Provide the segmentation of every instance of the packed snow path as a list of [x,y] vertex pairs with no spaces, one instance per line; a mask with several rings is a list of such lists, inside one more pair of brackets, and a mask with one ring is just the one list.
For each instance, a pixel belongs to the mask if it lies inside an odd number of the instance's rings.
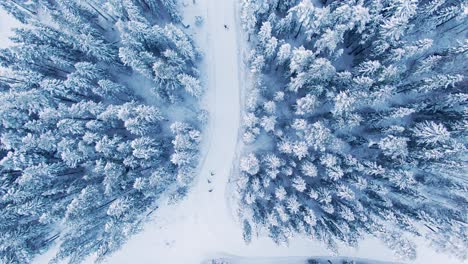
[[[210,120],[205,135],[205,144],[202,150],[201,168],[194,185],[190,190],[188,196],[183,199],[180,204],[163,206],[155,212],[154,222],[145,226],[145,230],[129,242],[122,251],[116,253],[108,262],[113,263],[130,263],[129,261],[138,259],[138,263],[198,263],[214,254],[224,251],[242,243],[241,229],[234,222],[226,200],[226,191],[236,149],[240,118],[238,44],[236,13],[236,5],[235,0],[196,0],[194,5],[191,0],[185,3],[185,23],[191,26],[190,32],[194,33],[195,40],[204,53],[204,61],[201,69],[207,89],[204,104],[210,115]],[[196,15],[204,18],[203,24],[197,28],[193,22]]]

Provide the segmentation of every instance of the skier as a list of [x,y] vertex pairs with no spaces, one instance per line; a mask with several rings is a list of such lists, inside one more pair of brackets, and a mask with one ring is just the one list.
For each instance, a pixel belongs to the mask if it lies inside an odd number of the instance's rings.
[[224,28],[227,30],[230,28],[225,24],[224,23]]

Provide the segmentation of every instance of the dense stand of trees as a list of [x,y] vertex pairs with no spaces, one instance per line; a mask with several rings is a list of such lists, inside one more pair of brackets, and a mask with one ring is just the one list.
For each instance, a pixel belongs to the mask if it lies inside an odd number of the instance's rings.
[[336,252],[339,241],[354,247],[366,233],[378,237],[400,256],[415,259],[416,249],[411,237],[423,236],[439,250],[466,260],[467,236],[467,98],[466,62],[468,51],[466,2],[454,0],[378,0],[374,1],[242,0],[241,17],[251,48],[250,69],[255,81],[245,101],[243,141],[252,145],[240,161],[240,174],[237,182],[240,198],[240,214],[244,227],[244,237],[248,242],[256,232],[267,233],[278,243],[286,243],[291,236],[301,235],[321,240]]
[[[0,263],[30,263],[35,255],[45,252],[54,243],[60,245],[55,260],[77,263],[93,253],[99,260],[119,248],[126,239],[140,229],[142,223],[157,207],[158,199],[166,196],[183,195],[191,181],[198,161],[198,147],[201,139],[199,122],[191,116],[176,116],[166,111],[175,107],[199,112],[196,99],[203,93],[195,65],[200,56],[190,37],[181,30],[180,17],[175,0],[9,0],[0,2],[0,6],[27,25],[15,31],[12,47],[0,51],[0,213]],[[142,97],[154,97],[150,104]]]

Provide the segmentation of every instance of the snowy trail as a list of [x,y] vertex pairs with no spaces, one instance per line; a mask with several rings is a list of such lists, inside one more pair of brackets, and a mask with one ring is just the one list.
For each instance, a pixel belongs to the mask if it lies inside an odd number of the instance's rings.
[[[206,77],[205,82],[207,89],[204,103],[210,114],[210,122],[205,133],[205,145],[202,150],[203,155],[200,172],[193,187],[181,203],[176,205],[162,206],[155,214],[154,221],[146,225],[144,231],[133,238],[124,248],[109,259],[109,263],[130,263],[138,255],[138,263],[200,263],[205,259],[214,255],[243,244],[240,228],[234,222],[226,201],[226,191],[236,149],[240,118],[238,48],[235,0],[197,0],[195,5],[191,1],[185,8],[187,23],[192,24],[195,41],[199,47],[203,47],[203,52],[205,56],[201,71]],[[196,15],[203,16],[206,22],[198,29],[191,23]],[[227,30],[223,25],[229,25]]]

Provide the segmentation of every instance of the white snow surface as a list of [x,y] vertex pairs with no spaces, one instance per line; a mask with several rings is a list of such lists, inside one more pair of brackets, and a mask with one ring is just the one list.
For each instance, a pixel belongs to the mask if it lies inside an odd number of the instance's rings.
[[18,21],[7,13],[2,9],[0,7],[0,48],[6,48],[11,45],[12,45],[12,43],[9,39],[10,36],[11,38],[13,31],[12,33],[11,28],[18,27],[22,24]]
[[[318,262],[318,264],[341,264],[345,261],[353,260],[357,264],[398,264],[394,262],[386,262],[371,260],[356,258],[351,259],[344,257],[306,257],[249,257],[224,256],[214,259],[220,263],[224,262],[231,264],[307,264],[309,260],[314,260]],[[205,262],[202,264],[212,264],[211,260]]]
[[[148,222],[141,233],[133,237],[123,248],[108,259],[106,263],[117,264],[137,263],[142,264],[198,264],[217,257],[227,256],[236,264],[260,263],[283,264],[301,263],[308,256],[332,255],[321,243],[303,238],[292,239],[288,247],[276,245],[267,237],[255,238],[249,246],[242,241],[242,231],[233,214],[230,205],[235,204],[229,182],[241,145],[238,137],[243,89],[248,86],[247,68],[244,61],[247,52],[245,38],[242,34],[238,18],[238,0],[184,0],[185,24],[192,25],[188,31],[192,33],[198,46],[204,51],[205,56],[201,70],[207,90],[203,104],[211,115],[210,122],[204,133],[205,141],[202,151],[203,156],[198,176],[188,195],[178,204],[161,206],[154,214],[152,221]],[[350,257],[369,258],[384,261],[397,261],[391,252],[379,241],[370,238],[363,241],[358,250],[343,247],[340,253]],[[459,260],[451,259],[428,248],[424,241],[418,240],[420,253],[417,260],[409,263],[432,263],[459,264]],[[19,26],[19,22],[0,10],[0,49],[10,45],[11,28]],[[36,259],[34,263],[48,263],[56,249],[56,247]],[[204,24],[199,27],[194,26],[195,16],[203,16]],[[93,259],[89,258],[85,263],[93,263]],[[224,24],[228,26],[228,30],[224,29]]]

